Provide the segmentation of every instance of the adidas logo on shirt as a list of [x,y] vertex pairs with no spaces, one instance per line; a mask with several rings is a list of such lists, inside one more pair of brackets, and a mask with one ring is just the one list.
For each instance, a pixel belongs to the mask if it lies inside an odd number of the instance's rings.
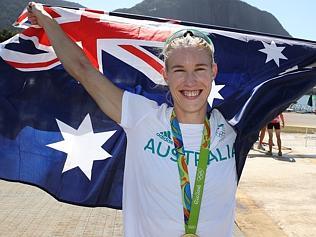
[[164,141],[169,142],[167,143],[173,144],[173,142],[171,138],[171,131],[162,131],[164,132],[160,132],[156,134],[156,135]]

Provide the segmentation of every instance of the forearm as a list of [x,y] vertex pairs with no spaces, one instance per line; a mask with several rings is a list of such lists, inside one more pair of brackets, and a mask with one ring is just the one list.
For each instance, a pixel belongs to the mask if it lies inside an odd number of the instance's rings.
[[103,112],[117,122],[120,122],[121,117],[122,101],[123,91],[117,87],[94,67],[86,56],[82,49],[67,36],[55,20],[45,11],[37,5],[29,10],[29,18],[33,24],[37,24],[43,27],[57,56],[63,65],[67,72],[82,84],[90,95],[92,96]]
[[83,75],[85,74],[86,70],[93,66],[91,64],[80,47],[69,38],[63,31],[56,21],[52,18],[48,16],[43,15],[41,18],[41,23],[50,41],[58,58],[61,62],[66,70],[71,75],[77,80],[83,83],[84,78]]

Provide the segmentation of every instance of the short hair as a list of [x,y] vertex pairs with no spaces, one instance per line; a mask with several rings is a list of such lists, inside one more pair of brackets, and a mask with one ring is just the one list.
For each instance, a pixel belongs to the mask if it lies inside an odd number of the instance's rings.
[[162,53],[164,57],[164,61],[166,69],[168,70],[167,66],[169,57],[171,53],[174,49],[183,48],[187,48],[194,47],[198,49],[205,50],[209,55],[211,64],[215,63],[214,57],[214,53],[215,51],[214,46],[212,42],[208,37],[208,36],[201,32],[196,30],[182,30],[175,33],[168,38],[165,43]]

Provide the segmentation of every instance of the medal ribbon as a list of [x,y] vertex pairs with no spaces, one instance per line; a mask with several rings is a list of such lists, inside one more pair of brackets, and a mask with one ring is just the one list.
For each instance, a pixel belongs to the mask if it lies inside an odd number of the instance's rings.
[[205,116],[204,125],[202,139],[198,164],[196,174],[194,187],[193,194],[193,200],[191,194],[190,182],[189,178],[187,162],[184,149],[183,144],[182,134],[180,128],[179,123],[176,117],[175,111],[173,109],[170,121],[174,144],[175,148],[177,152],[177,161],[179,173],[183,207],[184,216],[185,234],[195,234],[197,227],[199,215],[205,180],[210,144],[210,127],[209,120]]

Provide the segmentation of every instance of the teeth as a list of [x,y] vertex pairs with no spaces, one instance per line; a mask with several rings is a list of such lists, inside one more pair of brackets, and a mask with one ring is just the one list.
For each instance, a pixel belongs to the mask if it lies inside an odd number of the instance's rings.
[[199,90],[196,90],[192,91],[183,91],[183,93],[185,96],[192,97],[199,95],[200,91]]

